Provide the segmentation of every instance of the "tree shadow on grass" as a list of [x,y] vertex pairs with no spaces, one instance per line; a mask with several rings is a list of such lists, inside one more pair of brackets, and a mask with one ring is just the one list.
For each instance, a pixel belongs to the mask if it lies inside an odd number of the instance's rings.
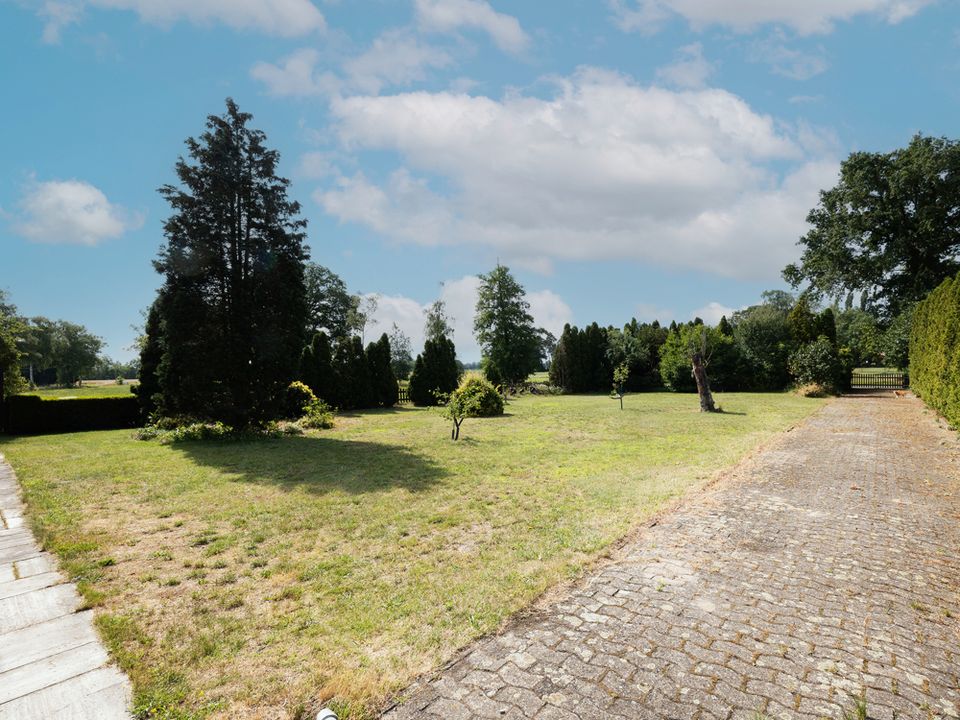
[[311,436],[293,436],[280,439],[228,442],[187,442],[174,445],[172,449],[198,465],[212,468],[231,476],[238,482],[272,484],[285,491],[301,489],[316,495],[338,490],[354,494],[378,492],[400,487],[415,493],[426,491],[449,473],[430,459],[401,447],[380,443]]

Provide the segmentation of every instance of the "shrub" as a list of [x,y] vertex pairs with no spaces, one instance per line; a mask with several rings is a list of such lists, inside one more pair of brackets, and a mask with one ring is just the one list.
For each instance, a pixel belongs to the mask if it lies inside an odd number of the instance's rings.
[[913,315],[909,347],[909,363],[911,387],[928,405],[939,412],[955,427],[960,427],[960,274],[954,278],[948,278],[917,305]]
[[5,431],[11,434],[36,434],[128,428],[137,427],[140,423],[139,403],[135,396],[68,399],[44,399],[37,396],[18,395],[7,398],[0,421]]
[[320,399],[314,399],[305,410],[303,415],[298,424],[303,428],[318,429],[325,429],[333,427],[334,423],[332,408]]
[[451,400],[458,400],[466,410],[465,417],[488,417],[502,415],[504,411],[504,398],[490,382],[479,376],[471,375],[457,388],[451,396]]
[[304,415],[313,403],[317,403],[317,398],[311,389],[305,383],[298,381],[293,381],[288,387],[286,393],[285,408],[285,417],[290,418],[298,418]]
[[844,369],[839,355],[834,345],[827,336],[821,335],[815,340],[802,346],[790,356],[790,372],[799,386],[812,385],[819,385],[833,391],[840,391],[844,385],[843,379]]

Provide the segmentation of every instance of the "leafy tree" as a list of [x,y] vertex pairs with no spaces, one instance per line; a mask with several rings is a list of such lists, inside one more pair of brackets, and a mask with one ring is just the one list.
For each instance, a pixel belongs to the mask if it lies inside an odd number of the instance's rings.
[[836,317],[836,335],[838,345],[849,349],[855,363],[859,366],[878,366],[883,364],[882,335],[877,319],[870,313],[856,308],[851,308],[839,312]]
[[623,410],[623,399],[627,391],[626,388],[629,377],[629,366],[625,364],[621,364],[615,368],[613,375],[613,391],[615,396],[619,399],[620,405],[620,409]]
[[811,230],[799,241],[804,248],[800,263],[788,265],[783,275],[795,288],[806,282],[814,293],[834,298],[859,294],[865,309],[875,310],[884,318],[893,318],[907,306],[923,298],[944,279],[960,268],[960,143],[950,140],[916,135],[906,148],[887,153],[854,152],[842,163],[838,185],[820,193],[820,203],[807,215]]
[[537,333],[539,342],[539,350],[538,359],[540,364],[540,368],[544,370],[549,370],[550,364],[555,352],[558,342],[557,338],[549,331],[542,327],[537,329]]
[[453,318],[450,317],[446,310],[445,301],[438,299],[427,309],[426,314],[425,326],[424,330],[426,339],[436,340],[441,337],[451,339],[454,333],[453,324]]
[[175,167],[180,186],[166,185],[159,190],[174,211],[164,224],[166,242],[154,266],[163,276],[162,358],[158,371],[164,413],[222,421],[237,427],[280,416],[287,386],[295,376],[308,322],[304,276],[306,221],[299,217],[300,205],[287,197],[289,181],[275,175],[280,154],[265,147],[265,133],[249,128],[250,117],[228,98],[225,115],[208,117],[204,134],[186,141],[190,161],[180,157]]
[[513,277],[506,266],[498,265],[493,271],[481,276],[474,326],[478,342],[482,350],[485,376],[495,384],[515,385],[524,381],[537,368],[540,344],[523,288]]
[[713,405],[712,396],[706,372],[715,356],[720,356],[733,345],[733,340],[714,327],[709,327],[695,321],[686,325],[678,326],[676,331],[669,333],[664,344],[660,349],[661,362],[660,370],[664,385],[675,391],[682,392],[699,391],[702,410],[712,411]]
[[417,356],[409,381],[408,392],[413,403],[422,406],[431,406],[439,404],[438,394],[442,396],[449,394],[459,385],[460,371],[457,364],[455,347],[452,341],[444,336],[425,342],[423,353]]
[[459,439],[461,425],[466,417],[490,417],[503,414],[504,408],[504,398],[489,381],[478,377],[469,377],[457,388],[450,394],[443,406],[443,415],[452,421],[451,439],[455,441]]
[[736,385],[742,389],[761,391],[774,391],[783,389],[789,384],[788,359],[793,345],[788,320],[788,313],[792,305],[792,299],[790,304],[765,302],[734,313],[732,320],[734,331],[733,337],[739,364]]
[[909,344],[912,326],[912,320],[916,305],[906,306],[902,311],[890,324],[884,332],[880,341],[884,359],[884,364],[889,367],[894,367],[903,369],[909,366]]
[[824,334],[815,340],[800,347],[790,357],[790,369],[791,373],[799,385],[815,384],[835,392],[841,390],[844,386],[843,376],[844,368],[836,347]]
[[103,344],[103,340],[89,332],[84,326],[64,321],[58,321],[53,341],[51,363],[57,370],[57,380],[59,384],[66,386],[72,385],[80,381],[84,375],[89,374],[97,363]]
[[385,332],[376,343],[371,343],[367,346],[366,353],[371,379],[374,403],[376,406],[391,407],[397,403],[399,395],[399,389],[398,382],[391,365],[391,349],[388,336]]
[[360,306],[360,298],[348,292],[346,284],[336,273],[317,263],[310,262],[305,264],[304,279],[307,308],[307,330],[311,336],[317,332],[324,331],[332,338],[346,337],[352,331],[351,322]]
[[23,383],[20,372],[21,356],[19,345],[26,331],[26,325],[17,314],[17,310],[4,290],[0,290],[0,402],[5,397],[16,393],[23,389]]
[[[338,397],[335,374],[333,368],[333,359],[330,339],[324,331],[313,334],[310,344],[303,349],[300,359],[300,378],[311,390],[317,398],[334,405],[338,404]],[[341,337],[341,341],[345,341],[346,337]]]
[[412,348],[410,339],[406,336],[398,326],[394,323],[389,337],[389,341],[391,350],[391,366],[395,376],[399,379],[405,379],[409,376],[413,366]]
[[376,321],[373,318],[379,304],[379,295],[368,295],[358,299],[356,306],[351,310],[348,316],[348,323],[352,331],[360,336],[362,341],[365,337],[365,330],[368,325],[375,325]]

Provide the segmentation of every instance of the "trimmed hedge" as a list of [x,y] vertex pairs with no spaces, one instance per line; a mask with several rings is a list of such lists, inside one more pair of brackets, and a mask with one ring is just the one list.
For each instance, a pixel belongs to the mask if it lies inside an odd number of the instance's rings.
[[939,412],[955,427],[960,427],[960,274],[954,278],[948,278],[917,305],[913,320],[909,349],[911,389],[931,407]]
[[17,395],[7,398],[2,407],[2,430],[10,434],[36,434],[129,428],[134,428],[141,424],[138,400],[135,396],[67,399],[45,399],[38,396]]

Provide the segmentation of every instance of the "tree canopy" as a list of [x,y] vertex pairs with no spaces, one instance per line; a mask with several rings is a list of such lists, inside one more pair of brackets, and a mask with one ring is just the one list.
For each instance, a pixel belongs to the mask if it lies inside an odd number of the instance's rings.
[[800,263],[788,265],[782,274],[795,288],[807,283],[812,292],[838,301],[846,296],[859,295],[863,309],[870,309],[887,319],[897,316],[905,308],[923,298],[944,279],[960,270],[960,143],[952,140],[916,135],[907,147],[887,153],[854,152],[842,163],[837,186],[821,192],[819,204],[807,215],[811,230],[799,241],[804,248]]
[[180,158],[175,167],[180,186],[166,185],[159,190],[173,210],[164,224],[165,243],[154,266],[163,277],[161,312],[162,357],[157,370],[163,413],[218,420],[239,426],[280,415],[287,385],[295,376],[308,322],[304,276],[306,221],[299,217],[300,205],[287,197],[289,181],[276,175],[279,153],[266,147],[266,134],[248,126],[252,118],[228,98],[225,115],[208,117],[204,134],[186,141],[189,159]]
[[307,308],[307,329],[309,335],[322,331],[334,338],[344,337],[357,328],[353,327],[356,322],[361,302],[359,296],[349,293],[346,284],[335,272],[317,263],[310,262],[305,265],[304,278]]
[[522,382],[538,368],[541,348],[541,340],[530,313],[524,290],[505,266],[499,265],[489,273],[480,275],[480,283],[474,326],[477,340],[482,351],[484,373],[492,383],[512,385]]

